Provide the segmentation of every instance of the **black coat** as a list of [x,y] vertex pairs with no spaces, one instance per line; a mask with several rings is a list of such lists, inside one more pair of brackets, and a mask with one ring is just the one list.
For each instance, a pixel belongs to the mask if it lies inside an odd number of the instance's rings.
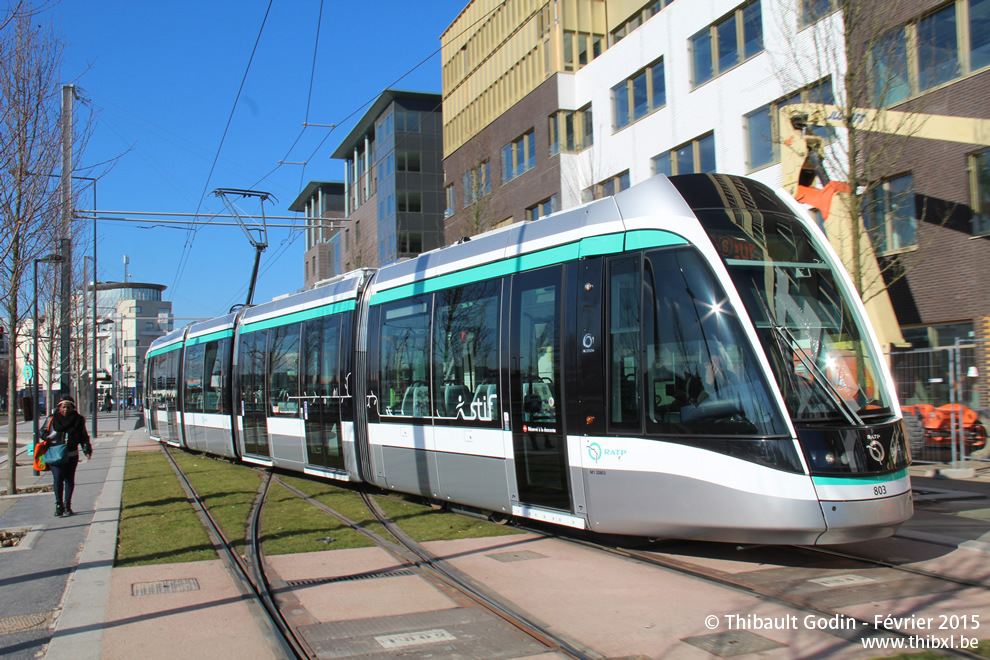
[[[50,418],[49,422],[45,426],[46,431],[44,435],[49,446],[66,443],[68,457],[77,456],[80,446],[88,457],[93,452],[86,426],[84,417],[74,410],[70,414],[64,416],[56,412]],[[58,432],[55,438],[48,439],[49,430]]]

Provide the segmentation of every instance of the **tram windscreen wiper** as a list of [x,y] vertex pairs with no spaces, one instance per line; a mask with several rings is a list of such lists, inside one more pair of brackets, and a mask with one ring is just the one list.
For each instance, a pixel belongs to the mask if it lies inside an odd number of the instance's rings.
[[807,370],[811,378],[811,382],[815,383],[833,402],[851,424],[860,426],[865,425],[863,421],[847,402],[841,396],[830,381],[808,357],[799,343],[789,329],[776,323],[773,318],[768,316],[770,327],[781,340],[785,341]]
[[827,377],[808,356],[790,329],[776,322],[776,320],[763,296],[757,291],[757,297],[764,309],[769,327],[771,328],[778,340],[783,342],[798,358],[809,374],[811,382],[815,384],[836,406],[849,423],[860,426],[864,425],[863,420],[842,397]]

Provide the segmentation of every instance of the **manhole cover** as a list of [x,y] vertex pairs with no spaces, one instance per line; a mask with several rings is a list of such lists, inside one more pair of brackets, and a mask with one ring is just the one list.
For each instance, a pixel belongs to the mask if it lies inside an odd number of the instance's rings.
[[501,562],[509,562],[522,561],[542,558],[546,558],[546,556],[532,551],[525,550],[523,551],[507,552],[495,553],[486,555],[487,557],[492,558]]
[[786,647],[786,645],[745,630],[738,630],[686,638],[682,641],[720,657],[732,657]]
[[0,634],[8,634],[17,633],[46,628],[51,625],[52,617],[52,612],[41,612],[5,618],[0,620]]
[[808,581],[827,587],[839,587],[877,582],[874,579],[853,574],[840,575],[821,578],[809,579]]
[[132,596],[141,596],[183,592],[196,591],[200,589],[200,585],[196,579],[192,578],[190,579],[181,579],[139,583],[132,584]]

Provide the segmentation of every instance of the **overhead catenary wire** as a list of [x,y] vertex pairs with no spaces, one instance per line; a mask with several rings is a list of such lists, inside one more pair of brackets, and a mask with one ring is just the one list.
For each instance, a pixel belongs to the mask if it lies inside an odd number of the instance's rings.
[[[258,180],[253,187],[267,180],[284,164],[294,164],[303,166],[300,173],[300,190],[305,180],[305,170],[325,145],[335,128],[350,120],[364,110],[379,97],[380,93],[359,106],[340,121],[330,125],[310,123],[318,60],[323,10],[323,4],[321,0],[316,27],[303,127],[278,165]],[[197,207],[197,213],[202,210],[206,193],[215,174],[232,125],[232,119],[238,107],[267,23],[269,19],[273,3],[269,2],[227,122],[213,158],[207,179]],[[219,224],[214,221],[200,224],[187,223],[187,238],[177,265],[171,288],[176,291],[190,260],[197,233],[205,224]],[[329,128],[309,157],[298,162],[292,162],[291,155],[299,146],[304,133],[308,128]],[[297,239],[300,233],[292,231],[290,237],[282,242],[279,249],[267,255],[262,269],[263,273],[267,272]],[[442,47],[435,50],[394,80],[392,87],[426,64],[442,51]],[[464,29],[461,34],[471,31],[479,23],[503,6],[504,1]],[[133,219],[130,225],[169,226],[173,223],[155,222]],[[283,227],[294,230],[295,226]],[[297,216],[301,221],[306,219]]]
[[[274,1],[270,0],[260,27],[232,107],[212,164],[203,188],[197,208],[197,214],[201,208],[206,197],[209,185],[231,124],[248,76]],[[196,229],[192,227],[187,234],[187,238],[180,259],[172,285],[174,291],[188,261],[196,234]]]

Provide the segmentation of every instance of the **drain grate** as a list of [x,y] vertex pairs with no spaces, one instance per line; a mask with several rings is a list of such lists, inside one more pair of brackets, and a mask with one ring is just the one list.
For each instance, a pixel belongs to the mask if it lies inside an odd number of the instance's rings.
[[167,580],[132,584],[132,596],[160,595],[161,594],[195,591],[201,590],[198,581],[194,578],[185,579]]
[[286,585],[290,587],[310,586],[322,584],[392,577],[407,576],[413,575],[412,571],[408,569],[400,569],[389,571],[378,571],[345,576],[317,578],[287,581]]
[[786,645],[746,630],[732,631],[692,637],[682,639],[682,641],[720,657],[732,657],[786,647]]
[[546,558],[546,556],[529,550],[525,550],[521,551],[496,553],[485,555],[486,556],[501,562],[509,562],[522,561],[542,558]]
[[53,612],[41,612],[0,619],[0,634],[10,634],[42,629],[50,627],[53,616]]

